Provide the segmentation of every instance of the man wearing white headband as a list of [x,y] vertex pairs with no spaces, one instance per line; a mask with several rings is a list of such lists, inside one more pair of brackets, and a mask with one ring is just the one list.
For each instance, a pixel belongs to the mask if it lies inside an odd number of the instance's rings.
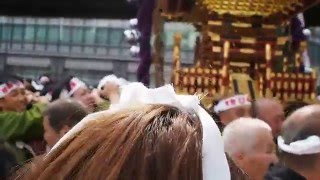
[[219,117],[220,123],[222,123],[222,126],[225,126],[234,120],[241,117],[250,117],[251,115],[251,102],[248,96],[249,95],[236,95],[219,101],[217,105],[214,106],[214,111]]
[[54,91],[52,97],[53,101],[60,98],[60,99],[71,98],[77,101],[83,105],[89,112],[94,112],[107,109],[109,107],[109,103],[105,101],[101,98],[100,97],[99,91],[91,91],[85,83],[78,78],[77,77],[69,76],[68,78],[64,79]]
[[[304,106],[309,105],[303,102],[292,102],[286,103],[284,111],[283,105],[278,101],[274,99],[258,99],[255,103],[255,113],[258,118],[263,120],[270,125],[272,130],[275,142],[277,141],[277,137],[280,135],[281,131],[282,125],[285,119],[285,116],[289,116],[291,114],[296,110]],[[276,164],[270,168],[264,180],[275,180],[279,179],[284,180],[305,180],[305,178],[300,175],[280,162],[280,163]]]
[[25,95],[25,88],[22,82],[17,79],[12,79],[10,80],[6,80],[1,82],[0,85],[0,109],[3,111],[11,111],[22,112],[26,110],[27,104],[27,99]]
[[248,118],[241,118],[236,120],[235,120],[226,126],[223,132],[223,138],[225,150],[227,153],[242,170],[247,173],[250,179],[255,180],[263,180],[264,176],[266,173],[270,165],[277,162],[277,158],[274,151],[274,145],[273,138],[271,132],[271,128],[264,122],[258,119]]
[[[0,77],[0,138],[11,146],[14,151],[15,155],[18,162],[22,162],[31,157],[35,154],[29,150],[33,149],[28,145],[40,144],[37,142],[42,142],[43,129],[42,126],[42,113],[45,109],[46,105],[40,102],[32,104],[30,108],[27,109],[27,100],[24,86],[20,80],[20,79],[15,76],[6,74],[1,74]],[[15,145],[20,143],[19,147]]]
[[283,125],[281,136],[278,137],[278,144],[281,158],[285,164],[302,175],[309,180],[320,180],[320,120],[320,105],[309,105],[311,106],[306,106],[296,111],[289,116]]

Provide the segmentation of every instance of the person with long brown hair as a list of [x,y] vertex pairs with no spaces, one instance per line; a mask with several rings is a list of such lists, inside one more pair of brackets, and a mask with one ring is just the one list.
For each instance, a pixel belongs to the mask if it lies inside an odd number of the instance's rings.
[[92,180],[101,179],[162,179],[225,180],[230,180],[230,172],[227,160],[224,152],[222,138],[218,128],[214,121],[206,111],[199,106],[199,100],[197,96],[178,96],[170,85],[155,89],[149,89],[138,83],[132,83],[124,87],[118,104],[108,111],[92,114],[85,118],[66,134],[53,148],[45,158],[34,162],[33,168],[23,175],[21,179],[88,179]]

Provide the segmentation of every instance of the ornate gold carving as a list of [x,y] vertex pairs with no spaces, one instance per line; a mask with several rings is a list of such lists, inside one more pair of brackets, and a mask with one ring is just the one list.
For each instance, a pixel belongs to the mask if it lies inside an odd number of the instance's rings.
[[237,16],[261,16],[266,17],[276,13],[289,14],[289,10],[290,11],[294,10],[297,7],[302,5],[301,1],[297,0],[276,0],[278,1],[272,0],[251,0],[253,1],[245,0],[202,0],[202,3],[209,11],[214,12],[218,14],[229,14]]

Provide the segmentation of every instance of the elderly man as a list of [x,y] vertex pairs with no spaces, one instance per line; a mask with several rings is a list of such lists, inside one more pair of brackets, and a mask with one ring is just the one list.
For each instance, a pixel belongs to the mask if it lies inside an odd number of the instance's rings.
[[257,180],[263,180],[264,176],[268,169],[270,165],[277,162],[277,158],[274,152],[274,144],[271,129],[266,123],[260,120],[251,118],[242,118],[235,120],[226,126],[223,132],[223,137],[225,149],[226,153],[232,158],[237,165],[247,173],[250,179]]
[[278,139],[278,143],[280,154],[285,164],[299,173],[309,180],[319,180],[320,178],[320,125],[320,105],[309,105],[311,106],[306,106],[296,111],[291,115],[287,119],[283,125],[281,135]]
[[[256,101],[254,105],[254,110],[257,118],[258,118],[264,121],[271,127],[274,138],[276,141],[277,136],[279,135],[281,130],[282,124],[285,118],[285,114],[284,109],[281,103],[277,100],[273,99],[261,98]],[[304,180],[304,178],[300,175],[294,171],[280,164],[276,164],[276,165],[271,167],[268,172],[265,178],[267,180],[281,179],[284,180]],[[304,105],[300,102],[295,102],[294,105],[298,107]],[[291,113],[289,109],[296,108],[297,107],[290,107],[286,113]],[[288,105],[292,106],[292,103]]]
[[246,95],[236,95],[222,100],[220,100],[218,104],[214,106],[214,111],[218,117],[220,121],[220,126],[225,126],[234,120],[239,118],[242,117],[250,117],[251,115],[251,102],[248,96]]
[[264,121],[271,127],[273,136],[276,137],[278,136],[281,130],[281,127],[284,120],[285,119],[285,115],[284,110],[282,104],[277,100],[273,99],[261,98],[263,99],[258,99],[255,103],[255,111],[256,117]]

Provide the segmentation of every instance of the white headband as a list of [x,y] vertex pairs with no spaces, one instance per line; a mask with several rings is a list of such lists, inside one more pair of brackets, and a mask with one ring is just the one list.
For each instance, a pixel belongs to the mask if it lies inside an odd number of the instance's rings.
[[299,141],[292,142],[289,144],[285,144],[283,137],[279,136],[277,140],[279,149],[283,151],[291,154],[300,155],[307,155],[320,153],[320,137],[318,136],[313,135],[303,140],[297,140]]
[[67,97],[71,97],[78,89],[82,87],[86,87],[86,84],[77,78],[75,77],[71,79],[69,85],[70,83],[70,90],[67,94],[66,93]]
[[12,91],[19,88],[23,88],[24,87],[23,82],[22,84],[19,80],[18,82],[13,82],[15,83],[11,82],[5,83],[0,85],[0,98],[2,98],[9,94]]
[[32,80],[31,83],[32,87],[36,90],[39,91],[43,90],[44,86],[42,84],[38,84],[38,83]]
[[191,113],[196,113],[200,120],[203,128],[202,163],[203,180],[231,180],[229,167],[224,150],[221,134],[215,122],[212,118],[203,108],[199,106],[199,100],[198,96],[184,95],[176,95],[173,87],[169,85],[154,89],[149,89],[140,83],[131,83],[123,87],[119,102],[120,103],[114,105],[110,110],[89,115],[81,121],[73,128],[54,146],[52,150],[59,146],[65,140],[73,137],[83,129],[88,122],[93,121],[109,112],[113,112],[123,108],[127,108],[144,105],[145,104],[155,104],[170,105],[187,111]]
[[106,86],[106,84],[111,82],[116,84],[121,87],[122,86],[126,85],[127,84],[129,83],[124,79],[122,78],[118,78],[117,76],[113,75],[107,75],[109,76],[105,76],[99,83],[98,88],[100,91],[105,84]]
[[214,108],[215,113],[217,113],[217,114],[230,109],[235,108],[240,106],[251,105],[251,103],[249,99],[248,95],[238,95],[231,97],[220,101]]

